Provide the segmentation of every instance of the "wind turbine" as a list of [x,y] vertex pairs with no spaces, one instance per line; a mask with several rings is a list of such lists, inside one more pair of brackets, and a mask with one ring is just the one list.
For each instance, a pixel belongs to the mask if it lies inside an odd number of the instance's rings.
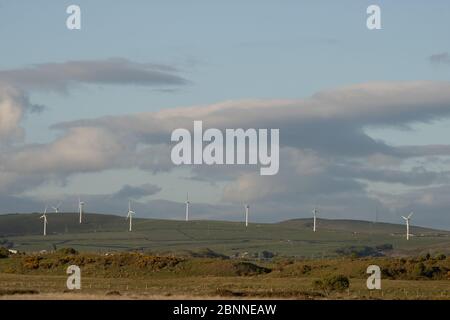
[[406,224],[406,228],[407,230],[406,235],[406,239],[409,240],[410,232],[409,233],[410,227],[410,220],[414,213],[412,210],[411,212],[407,217],[403,216],[401,217],[405,220]]
[[135,213],[135,212],[131,210],[131,201],[129,201],[129,205],[128,208],[129,208],[128,210],[127,219],[129,219],[129,230],[131,233],[132,229],[132,218]]
[[249,204],[245,205],[245,226],[248,227],[249,213],[249,205],[247,205]]
[[82,223],[83,209],[83,208],[85,204],[85,202],[82,202],[80,198],[79,199],[78,205],[79,211],[79,221],[80,225]]
[[52,206],[53,210],[54,208],[55,213],[58,213],[61,205],[61,202],[59,202],[57,206]]
[[47,234],[47,225],[48,223],[46,214],[47,212],[47,207],[46,205],[45,210],[43,214],[40,218],[41,219],[43,219],[43,235],[46,236]]
[[319,212],[316,207],[315,207],[312,212],[313,214],[313,232],[316,232],[316,223],[317,213]]
[[188,221],[189,221],[189,208],[190,202],[188,197],[188,193],[187,193],[185,205],[186,205],[186,215],[185,220]]

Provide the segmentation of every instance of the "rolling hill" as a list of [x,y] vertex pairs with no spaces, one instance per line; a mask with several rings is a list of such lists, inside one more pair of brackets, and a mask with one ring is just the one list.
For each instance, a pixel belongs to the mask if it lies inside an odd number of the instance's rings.
[[352,220],[318,220],[318,233],[311,232],[312,219],[296,219],[277,223],[257,224],[250,224],[248,228],[238,222],[193,220],[188,222],[171,220],[134,219],[133,232],[127,232],[128,224],[123,216],[100,214],[85,214],[85,222],[79,225],[77,213],[68,213],[48,214],[48,236],[42,236],[42,222],[39,218],[40,214],[16,214],[0,215],[0,244],[24,251],[52,250],[64,247],[72,247],[82,251],[97,251],[101,252],[134,250],[164,253],[181,253],[192,254],[205,251],[238,256],[258,256],[270,254],[298,257],[328,257],[351,254],[362,255],[415,255],[429,252],[450,253],[450,232],[412,226],[411,231],[414,235],[409,242],[404,239],[405,226],[401,225]]

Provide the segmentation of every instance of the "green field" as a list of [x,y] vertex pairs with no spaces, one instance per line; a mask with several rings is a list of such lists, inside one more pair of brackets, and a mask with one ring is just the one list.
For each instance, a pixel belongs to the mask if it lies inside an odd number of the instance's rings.
[[[14,249],[28,252],[45,250],[52,251],[64,247],[72,247],[81,251],[99,252],[122,251],[143,251],[141,252],[188,254],[207,248],[227,256],[254,257],[264,251],[280,256],[288,256],[300,258],[317,258],[334,257],[354,251],[359,255],[370,255],[377,254],[393,256],[403,256],[429,253],[450,253],[450,232],[414,227],[410,231],[415,235],[407,242],[404,235],[405,229],[403,225],[349,220],[318,220],[318,233],[311,232],[312,219],[301,219],[269,224],[250,224],[247,229],[242,223],[218,221],[184,221],[139,219],[134,220],[133,232],[127,232],[128,224],[124,217],[98,214],[86,214],[86,222],[78,225],[76,213],[48,214],[48,236],[42,236],[42,220],[39,220],[39,214],[16,214],[0,216],[0,241]],[[374,250],[364,251],[364,246]]]

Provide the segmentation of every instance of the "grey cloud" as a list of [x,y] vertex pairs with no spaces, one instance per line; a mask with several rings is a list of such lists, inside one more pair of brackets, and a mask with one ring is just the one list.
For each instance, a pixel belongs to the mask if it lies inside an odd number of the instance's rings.
[[113,58],[104,60],[69,61],[62,63],[52,63],[40,64],[25,68],[6,70],[0,70],[0,147],[24,141],[25,131],[20,125],[26,113],[42,113],[46,106],[29,102],[28,92],[35,90],[45,90],[65,92],[73,85],[86,84],[109,84],[153,86],[160,87],[161,90],[170,89],[165,86],[181,86],[189,82],[178,75],[178,70],[170,66],[154,64],[133,62],[125,59]]
[[394,170],[385,168],[377,169],[364,167],[355,163],[352,166],[351,164],[335,166],[330,170],[334,171],[329,173],[342,178],[351,177],[355,179],[362,179],[374,182],[397,183],[412,186],[423,186],[430,185],[434,183],[446,183],[450,182],[450,172],[440,172],[430,171],[423,167],[415,167],[410,170]]
[[397,150],[381,141],[375,140],[364,132],[365,127],[392,127],[405,126],[418,122],[428,122],[450,116],[450,82],[386,82],[384,83],[367,83],[321,92],[309,98],[300,100],[253,100],[231,101],[211,105],[163,110],[155,113],[147,113],[118,117],[108,117],[75,121],[57,124],[52,128],[64,130],[71,127],[84,126],[106,127],[122,133],[128,132],[147,143],[168,143],[171,132],[176,128],[192,128],[193,120],[203,120],[205,128],[212,127],[221,129],[230,128],[281,128],[280,143],[284,146],[317,149],[325,153],[360,156],[376,153],[398,155]]
[[443,64],[450,65],[450,56],[448,52],[441,52],[443,53],[439,53],[431,55],[428,59],[432,64],[437,65],[441,65]]
[[[170,135],[172,130],[180,127],[191,128],[193,120],[203,120],[205,127],[228,128],[280,128],[281,136],[281,145],[304,150],[315,150],[323,157],[336,157],[338,162],[345,158],[368,157],[377,154],[400,158],[415,157],[429,154],[429,150],[422,147],[415,150],[399,147],[393,147],[372,138],[363,132],[366,126],[394,126],[447,117],[450,113],[450,83],[442,82],[388,82],[362,84],[321,92],[307,99],[299,100],[253,100],[231,101],[205,106],[169,109],[156,112],[122,116],[111,116],[95,119],[74,121],[53,126],[62,131],[62,136],[50,144],[38,146],[26,146],[11,153],[5,163],[7,170],[27,172],[56,172],[71,173],[95,171],[114,168],[136,167],[155,172],[172,170],[173,166],[170,161]],[[223,180],[230,180],[228,170],[220,170],[220,176],[215,174],[212,167],[194,169],[194,178],[213,181],[209,176]],[[239,168],[233,166],[231,176],[235,178],[241,174]],[[434,153],[447,152],[443,147],[434,149]]]
[[148,196],[156,194],[162,190],[160,187],[152,184],[143,184],[145,185],[135,186],[127,185],[123,186],[120,190],[113,195],[113,197],[121,199],[139,199]]
[[414,211],[413,225],[431,226],[440,229],[450,229],[450,223],[450,200],[448,196],[450,192],[450,185],[442,185],[438,186],[417,189],[399,194],[382,194],[381,197],[383,200],[385,206],[390,208],[396,218],[400,221],[400,215],[403,215],[408,212]]
[[30,113],[35,113],[39,114],[43,112],[46,108],[46,106],[41,104],[33,104],[31,105],[30,106]]
[[169,66],[153,64],[132,62],[126,59],[118,58],[110,58],[112,59],[100,60],[70,61],[62,63],[52,63],[38,64],[27,68],[7,70],[0,70],[0,83],[11,85],[26,90],[38,90],[67,91],[69,86],[83,83],[90,84],[129,85],[160,86],[184,85],[189,82],[177,74],[177,70]]
[[399,146],[395,148],[396,152],[399,156],[406,157],[415,157],[432,156],[436,156],[441,155],[446,156],[450,155],[450,145],[412,145],[410,146]]

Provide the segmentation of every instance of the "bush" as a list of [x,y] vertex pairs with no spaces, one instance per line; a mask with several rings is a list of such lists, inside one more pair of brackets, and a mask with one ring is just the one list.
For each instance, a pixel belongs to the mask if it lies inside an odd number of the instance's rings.
[[365,246],[351,246],[347,247],[344,247],[336,250],[335,252],[340,255],[350,257],[356,259],[356,258],[365,257],[378,257],[383,256],[383,253],[377,248]]
[[275,255],[275,254],[269,251],[263,250],[265,251],[260,252],[259,254],[259,258],[262,259],[272,259]]
[[437,260],[445,260],[447,258],[445,254],[439,254],[434,258]]
[[25,258],[23,262],[23,267],[26,269],[30,269],[30,270],[34,269],[38,269],[40,265],[40,260],[42,260],[42,257],[36,256],[29,256]]
[[9,250],[7,248],[1,247],[0,248],[0,259],[3,258],[8,258],[9,256]]
[[380,245],[377,245],[375,248],[380,251],[386,251],[393,250],[393,245],[391,244],[384,244]]
[[271,269],[255,265],[255,264],[247,262],[241,262],[233,264],[236,271],[237,275],[242,276],[248,276],[261,274],[270,273]]
[[342,291],[349,288],[350,284],[350,282],[349,278],[343,275],[337,275],[335,276],[330,276],[325,278],[321,280],[315,280],[313,283],[313,287],[316,289],[323,290],[327,294],[332,291]]
[[57,251],[57,252],[65,255],[77,255],[78,253],[78,251],[73,248],[62,248]]
[[310,265],[303,265],[301,268],[301,272],[302,274],[306,274],[310,272],[311,272],[312,268]]
[[418,263],[414,266],[413,275],[417,277],[422,277],[426,276],[426,268],[423,262],[419,262],[421,263]]

